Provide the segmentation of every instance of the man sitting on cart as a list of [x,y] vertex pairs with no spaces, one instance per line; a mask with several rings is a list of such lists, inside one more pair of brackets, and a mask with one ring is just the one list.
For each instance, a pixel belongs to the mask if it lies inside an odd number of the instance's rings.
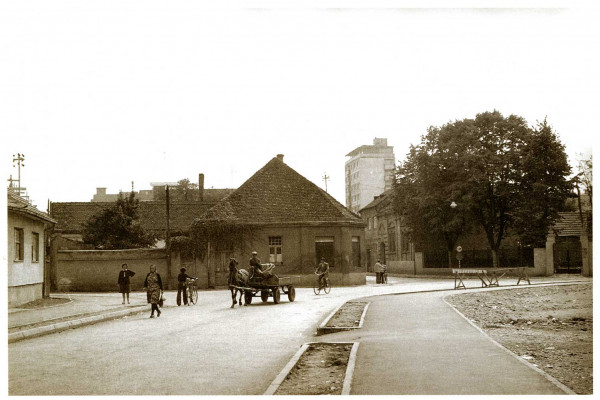
[[272,275],[271,271],[272,267],[268,269],[268,267],[263,269],[262,265],[256,251],[252,251],[252,257],[249,261],[250,268],[251,272],[251,280],[262,280],[267,278]]
[[324,257],[321,257],[321,261],[317,267],[315,271],[315,273],[319,275],[319,287],[322,288],[324,287],[324,280],[328,278],[329,268],[329,264],[326,262]]

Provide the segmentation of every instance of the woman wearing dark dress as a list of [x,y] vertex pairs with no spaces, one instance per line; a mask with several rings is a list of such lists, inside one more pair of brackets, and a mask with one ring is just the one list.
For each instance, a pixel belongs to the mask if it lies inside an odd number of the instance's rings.
[[128,267],[126,263],[122,264],[122,269],[119,273],[118,280],[119,290],[123,297],[123,301],[122,304],[125,304],[125,300],[127,300],[127,304],[130,304],[129,300],[130,286],[130,277],[134,277],[135,273],[134,271],[128,270]]
[[157,317],[160,317],[161,313],[158,306],[163,290],[161,276],[156,272],[156,268],[154,265],[150,265],[150,271],[147,275],[144,283],[144,287],[147,291],[148,302],[151,303],[152,310],[150,318],[154,318],[154,312],[156,309]]

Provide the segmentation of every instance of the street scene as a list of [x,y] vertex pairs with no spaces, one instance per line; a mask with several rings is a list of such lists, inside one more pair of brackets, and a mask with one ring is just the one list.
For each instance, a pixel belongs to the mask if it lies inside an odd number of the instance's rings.
[[593,123],[600,84],[592,51],[600,36],[597,8],[520,5],[512,10],[491,1],[485,8],[418,8],[405,4],[369,4],[370,9],[343,7],[329,0],[312,8],[292,0],[286,4],[194,4],[184,1],[71,4],[67,2],[0,5],[0,50],[7,56],[6,73],[0,74],[2,144],[2,175],[6,180],[5,245],[0,255],[6,263],[7,337],[5,394],[30,396],[169,395],[556,395],[593,393]]

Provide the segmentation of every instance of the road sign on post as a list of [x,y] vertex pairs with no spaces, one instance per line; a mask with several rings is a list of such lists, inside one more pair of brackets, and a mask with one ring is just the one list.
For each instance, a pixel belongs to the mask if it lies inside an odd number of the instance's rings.
[[461,268],[461,260],[463,259],[462,248],[461,246],[457,246],[456,251],[457,251],[456,258],[458,261],[458,267]]

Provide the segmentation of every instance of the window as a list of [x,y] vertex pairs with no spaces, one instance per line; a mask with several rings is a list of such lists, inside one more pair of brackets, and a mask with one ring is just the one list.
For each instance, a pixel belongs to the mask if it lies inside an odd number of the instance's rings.
[[395,253],[396,251],[396,234],[393,227],[388,232],[388,242],[389,252],[391,253]]
[[18,261],[22,261],[24,258],[24,232],[22,228],[14,228],[15,242],[15,260]]
[[269,238],[269,246],[270,250],[269,261],[271,263],[282,263],[282,240],[281,236],[273,236]]
[[360,243],[360,237],[356,236],[352,236],[352,262],[354,267],[360,267],[361,265]]
[[31,251],[32,257],[32,262],[39,262],[39,244],[40,246],[39,238],[39,234],[33,231],[32,236],[32,253]]
[[401,260],[404,261],[413,261],[414,259],[414,255],[412,251],[409,239],[406,233],[402,232],[400,236],[400,244]]

